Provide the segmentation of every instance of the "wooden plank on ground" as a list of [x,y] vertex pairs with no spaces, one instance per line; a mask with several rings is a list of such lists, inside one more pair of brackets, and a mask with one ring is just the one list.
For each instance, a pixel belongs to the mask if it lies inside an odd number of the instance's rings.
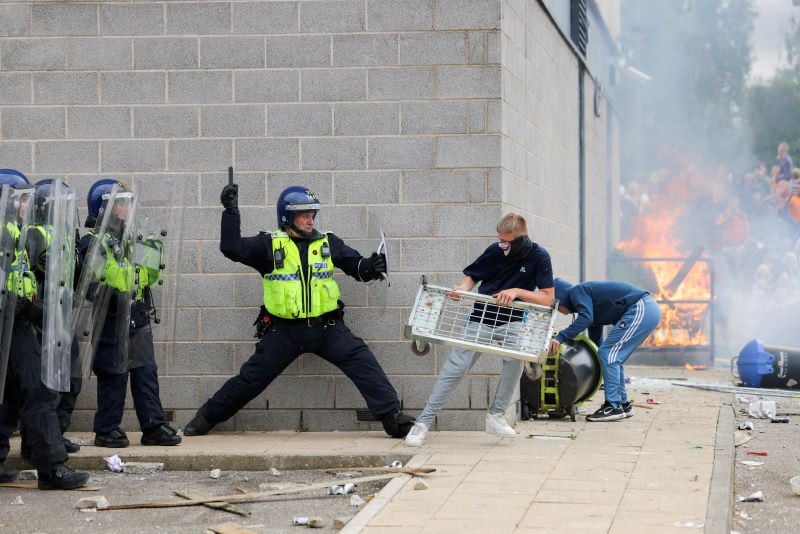
[[[203,506],[213,509],[220,510],[247,517],[252,514],[248,511],[242,510],[227,502],[214,501],[216,502],[208,502],[203,504]],[[198,492],[174,490],[174,494],[179,497],[191,500],[204,499],[208,497],[208,496]]]

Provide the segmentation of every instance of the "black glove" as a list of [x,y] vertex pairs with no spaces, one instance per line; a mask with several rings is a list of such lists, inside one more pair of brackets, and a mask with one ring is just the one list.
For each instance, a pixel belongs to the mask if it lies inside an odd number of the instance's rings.
[[369,259],[371,270],[375,279],[380,278],[380,273],[386,273],[387,269],[386,262],[386,258],[385,254],[373,252]]
[[222,204],[226,209],[233,208],[238,208],[238,184],[227,184],[223,189],[220,196],[220,200]]

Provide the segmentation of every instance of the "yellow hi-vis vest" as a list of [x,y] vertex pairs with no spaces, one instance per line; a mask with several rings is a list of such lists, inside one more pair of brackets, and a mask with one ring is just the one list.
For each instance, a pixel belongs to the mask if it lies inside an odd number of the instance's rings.
[[[38,284],[35,275],[30,269],[30,261],[26,250],[20,250],[15,247],[14,255],[14,259],[10,267],[7,283],[7,290],[13,292],[20,297],[35,301],[38,296]],[[7,222],[6,229],[17,243],[21,234],[20,229],[15,223]]]
[[103,283],[123,293],[136,291],[135,300],[142,300],[144,288],[152,283],[149,278],[147,269],[137,269],[131,257],[133,249],[111,234],[107,232],[100,238],[93,229],[88,232],[94,239],[99,239],[104,252],[105,262],[102,267],[102,272],[94,274],[103,279]]
[[333,277],[334,267],[330,252],[330,246],[326,234],[308,244],[307,272],[303,272],[299,250],[290,237],[283,231],[277,231],[272,234],[272,246],[273,258],[283,257],[282,267],[278,261],[274,261],[274,270],[264,275],[263,282],[264,305],[271,315],[286,319],[300,319],[317,317],[337,309],[340,290]]

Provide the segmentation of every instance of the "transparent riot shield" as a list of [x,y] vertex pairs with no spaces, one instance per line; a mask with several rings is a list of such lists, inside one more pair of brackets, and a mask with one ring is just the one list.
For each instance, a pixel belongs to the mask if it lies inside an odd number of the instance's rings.
[[17,189],[7,186],[0,186],[0,251],[0,404],[3,400],[14,323],[17,294],[17,278],[29,272],[25,252],[28,225],[30,218],[34,190],[33,186]]
[[99,350],[103,350],[101,367],[108,372],[121,373],[126,372],[127,366],[132,301],[137,291],[134,258],[134,226],[137,204],[134,193],[115,185],[109,193],[103,196],[103,207],[100,211],[95,228],[89,232],[92,238],[83,258],[80,277],[74,303],[73,330],[80,344],[82,376],[88,378]]
[[52,390],[65,392],[70,390],[73,304],[73,286],[75,270],[75,240],[76,216],[75,193],[59,180],[54,180],[50,185],[46,201],[46,224],[44,228],[49,237],[46,251],[45,274],[41,295],[44,305],[42,333],[42,362],[41,377],[44,384]]
[[369,209],[368,212],[368,230],[369,246],[373,247],[378,254],[384,254],[386,261],[386,274],[381,277],[381,280],[372,282],[369,289],[370,299],[370,305],[377,308],[381,312],[385,310],[390,297],[391,286],[390,275],[392,266],[385,236],[379,214],[374,210]]
[[[153,362],[154,352],[149,346],[153,337],[157,342],[157,348],[166,352],[171,351],[174,344],[176,324],[177,302],[182,244],[184,185],[183,180],[177,180],[168,188],[158,188],[153,196],[145,196],[143,191],[139,193],[139,207],[137,217],[137,231],[135,237],[135,261],[140,297],[134,304],[134,317],[146,314],[155,326],[152,339],[149,331],[132,331],[128,365],[130,369]],[[149,324],[143,329],[150,329]]]

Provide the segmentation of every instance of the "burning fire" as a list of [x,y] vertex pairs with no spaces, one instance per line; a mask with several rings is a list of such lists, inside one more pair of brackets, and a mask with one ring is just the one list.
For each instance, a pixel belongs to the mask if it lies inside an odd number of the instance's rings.
[[704,332],[711,294],[708,262],[703,260],[703,246],[695,246],[694,251],[683,243],[704,234],[707,229],[687,227],[686,221],[692,219],[690,212],[697,209],[710,210],[709,201],[714,193],[706,186],[709,182],[698,170],[689,165],[685,165],[671,176],[663,178],[659,194],[653,195],[646,209],[639,214],[634,224],[636,232],[630,239],[619,243],[616,248],[627,257],[642,258],[641,267],[649,272],[657,289],[651,293],[661,306],[662,319],[654,333],[644,342],[643,346],[667,346],[708,345],[708,340]]

